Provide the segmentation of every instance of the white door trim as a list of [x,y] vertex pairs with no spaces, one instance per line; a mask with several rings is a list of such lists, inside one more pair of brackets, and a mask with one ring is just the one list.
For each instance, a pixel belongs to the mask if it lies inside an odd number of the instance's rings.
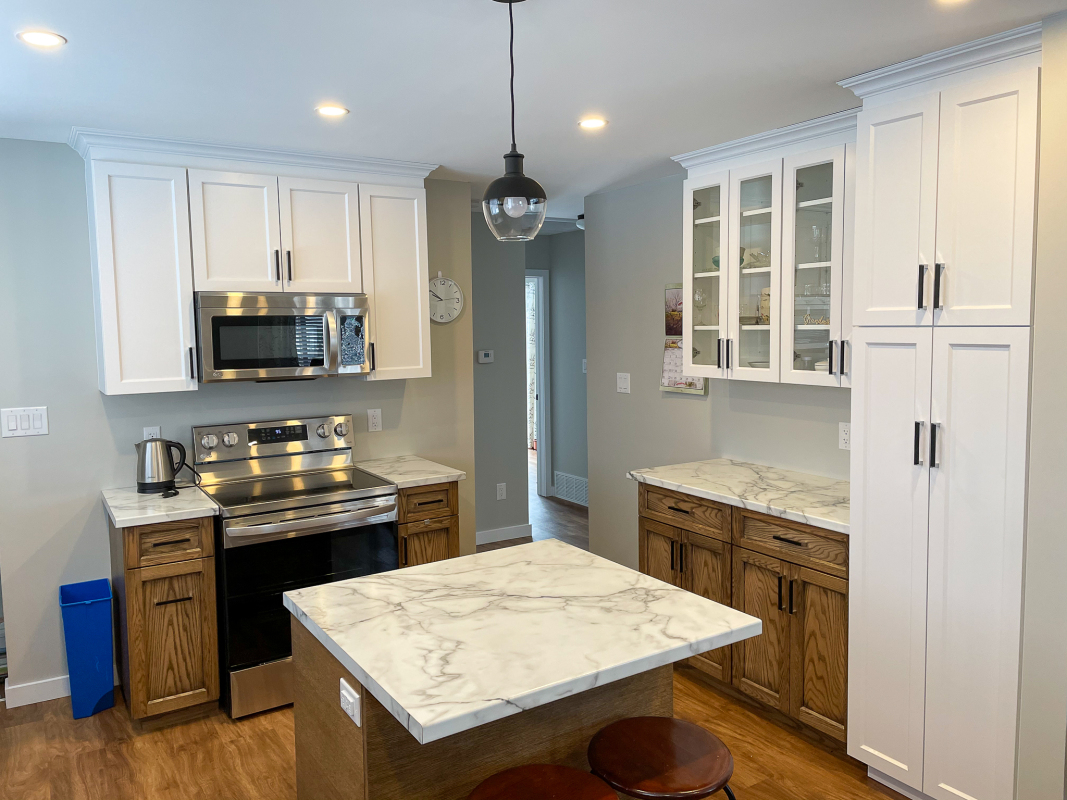
[[525,277],[534,279],[536,286],[536,337],[535,341],[536,359],[536,430],[538,454],[537,461],[537,491],[540,496],[553,496],[551,445],[550,359],[549,310],[549,286],[550,274],[548,270],[526,270]]

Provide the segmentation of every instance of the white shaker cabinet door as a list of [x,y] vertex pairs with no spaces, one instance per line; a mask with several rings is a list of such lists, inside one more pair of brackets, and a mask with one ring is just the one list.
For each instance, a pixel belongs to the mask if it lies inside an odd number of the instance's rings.
[[275,176],[194,170],[189,170],[190,213],[195,287],[197,291],[273,292],[283,291],[278,200],[278,180]]
[[91,163],[93,272],[95,288],[100,390],[107,395],[197,390],[192,361],[195,342],[192,270],[190,254],[186,170],[181,168],[95,161]]
[[1017,699],[1018,690],[1025,504],[1029,351],[1028,327],[988,327],[980,328],[934,328],[931,420],[937,427],[936,454],[931,453],[929,557],[925,793],[939,800],[1011,800],[1014,795]]
[[924,698],[926,658],[926,578],[929,492],[928,441],[932,328],[853,328],[850,576],[849,587],[849,665],[847,746],[848,754],[916,790],[923,786]]
[[279,189],[282,248],[282,271],[286,292],[345,293],[363,292],[360,247],[358,187],[355,183],[282,177],[278,179]]
[[941,94],[936,244],[935,325],[1030,325],[1034,232],[1038,110],[1038,71],[1037,67],[945,89]]
[[372,371],[368,378],[377,380],[431,377],[429,299],[425,189],[419,188],[359,184],[361,246],[364,282],[370,305],[370,340],[372,344]]
[[867,109],[858,114],[855,228],[853,325],[932,325],[931,287],[935,255],[939,107],[936,93]]

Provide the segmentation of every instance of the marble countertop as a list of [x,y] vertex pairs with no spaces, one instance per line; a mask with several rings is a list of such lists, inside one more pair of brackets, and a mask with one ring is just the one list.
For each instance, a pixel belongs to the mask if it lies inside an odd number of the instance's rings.
[[760,634],[762,621],[566,544],[547,540],[284,593],[284,606],[423,744],[581,692]]
[[630,471],[627,476],[636,481],[760,512],[846,534],[850,533],[850,486],[848,481],[828,478],[730,459],[716,459]]
[[412,455],[376,459],[356,463],[356,466],[379,477],[394,483],[401,489],[433,484],[464,480],[466,476],[465,472],[452,468]]
[[218,513],[218,506],[198,487],[180,487],[178,496],[164,499],[160,494],[138,494],[135,487],[102,490],[104,505],[113,524],[118,528],[213,516]]

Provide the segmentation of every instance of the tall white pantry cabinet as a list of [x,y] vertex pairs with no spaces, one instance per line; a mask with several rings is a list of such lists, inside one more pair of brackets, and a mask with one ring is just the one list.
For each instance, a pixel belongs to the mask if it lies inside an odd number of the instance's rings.
[[427,378],[431,373],[425,178],[435,165],[333,157],[203,144],[75,129],[69,143],[85,158],[90,218],[90,239],[96,307],[99,385],[105,395],[197,390],[195,291],[366,293],[370,304],[369,341],[374,347],[374,367],[368,379]]
[[1014,798],[1024,550],[1031,302],[1037,154],[1040,26],[1031,26],[842,82],[865,101],[858,118],[853,323],[848,752],[885,782],[939,800],[1010,800]]

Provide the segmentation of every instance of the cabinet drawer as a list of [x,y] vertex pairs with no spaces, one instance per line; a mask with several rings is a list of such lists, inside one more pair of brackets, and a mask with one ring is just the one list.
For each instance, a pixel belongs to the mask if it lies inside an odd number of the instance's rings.
[[458,483],[447,483],[416,487],[400,490],[400,501],[398,515],[398,522],[405,523],[458,515]]
[[126,568],[131,569],[213,556],[213,517],[132,527],[125,529],[126,544],[125,548]]
[[848,561],[848,544],[846,535],[824,531],[816,532],[812,527],[795,523],[781,521],[766,515],[735,508],[733,515],[733,540],[736,545],[796,564],[806,566],[843,578],[847,577]]
[[640,515],[689,530],[709,535],[722,540],[729,540],[730,507],[701,498],[667,489],[647,485],[642,483],[639,489],[639,511]]

